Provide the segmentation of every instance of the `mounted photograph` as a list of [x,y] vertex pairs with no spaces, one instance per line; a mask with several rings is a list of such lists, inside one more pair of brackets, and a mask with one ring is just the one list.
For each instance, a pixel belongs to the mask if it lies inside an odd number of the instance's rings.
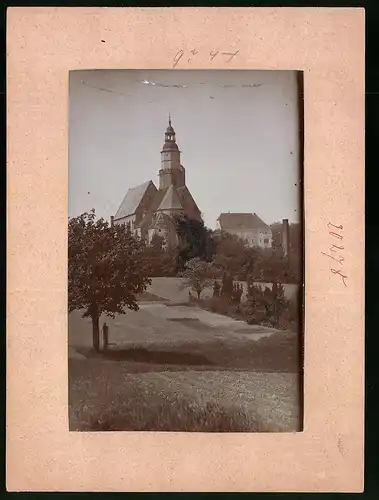
[[303,99],[302,74],[296,71],[204,70],[93,70],[69,72],[69,198],[68,237],[68,401],[69,431],[274,432],[300,432],[303,427],[303,283],[304,276],[303,213]]

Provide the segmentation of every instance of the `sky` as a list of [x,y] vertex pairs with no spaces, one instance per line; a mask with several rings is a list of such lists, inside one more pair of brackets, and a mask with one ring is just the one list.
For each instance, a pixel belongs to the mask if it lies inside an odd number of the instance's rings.
[[255,212],[268,224],[285,218],[298,223],[300,216],[300,188],[299,145],[296,73],[291,71],[201,70],[176,70],[91,70],[70,72],[69,101],[69,216],[74,217],[95,207],[97,216],[108,219],[115,214],[128,189],[152,179],[157,186],[164,135],[170,114],[186,175],[187,185],[202,213],[207,226],[214,229],[221,212]]

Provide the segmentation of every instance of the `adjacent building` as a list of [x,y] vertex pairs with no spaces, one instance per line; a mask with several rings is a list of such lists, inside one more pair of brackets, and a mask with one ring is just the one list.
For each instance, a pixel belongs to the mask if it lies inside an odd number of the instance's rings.
[[237,236],[242,239],[251,247],[272,248],[272,231],[269,225],[268,225],[255,213],[232,213],[221,213],[217,220],[220,231],[221,230]]
[[201,213],[186,184],[186,176],[185,169],[181,163],[181,154],[176,141],[176,135],[169,116],[169,122],[165,134],[165,140],[161,152],[161,167],[159,171],[159,184],[158,189],[151,180],[128,190],[118,210],[112,220],[112,224],[128,224],[134,233],[150,242],[154,234],[163,237],[167,245],[173,245],[178,241],[175,226],[175,217],[184,214],[201,221]]

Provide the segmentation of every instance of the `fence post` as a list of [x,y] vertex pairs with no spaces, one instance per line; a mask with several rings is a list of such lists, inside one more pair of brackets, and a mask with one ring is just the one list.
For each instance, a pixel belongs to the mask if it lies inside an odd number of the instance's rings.
[[105,322],[103,325],[103,334],[104,346],[104,350],[106,350],[108,349],[109,341],[109,328]]

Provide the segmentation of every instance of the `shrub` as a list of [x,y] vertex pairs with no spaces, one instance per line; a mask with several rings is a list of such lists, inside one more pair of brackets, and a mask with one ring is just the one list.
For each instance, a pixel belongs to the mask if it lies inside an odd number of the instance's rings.
[[224,315],[228,315],[231,311],[231,304],[229,300],[226,298],[221,296],[219,297],[213,297],[210,299],[203,301],[203,305],[212,312]]
[[232,302],[238,305],[240,304],[242,295],[243,295],[243,287],[241,284],[235,283],[233,285],[231,298]]
[[[251,282],[247,284],[247,297],[246,301],[241,302],[243,291],[242,285],[234,282],[231,296],[224,294],[217,295],[217,288],[214,284],[214,293],[211,299],[200,301],[200,306],[209,311],[238,319],[243,320],[252,325],[259,325],[281,329],[289,329],[297,331],[299,323],[298,306],[298,298],[295,298],[290,301],[285,298],[283,285],[280,283],[274,283],[271,291],[267,286],[264,290],[257,284]],[[227,278],[224,277],[223,290],[228,287]]]
[[221,295],[228,298],[231,298],[233,293],[233,278],[231,275],[224,273],[222,278]]
[[213,282],[212,278],[215,272],[214,268],[209,262],[203,261],[198,258],[193,258],[187,262],[184,271],[180,272],[180,276],[184,278],[182,285],[183,288],[189,287],[197,294],[197,298],[200,299],[201,294],[204,289],[212,287]]
[[220,295],[221,287],[218,281],[216,280],[214,281],[213,290],[213,297],[219,297]]

